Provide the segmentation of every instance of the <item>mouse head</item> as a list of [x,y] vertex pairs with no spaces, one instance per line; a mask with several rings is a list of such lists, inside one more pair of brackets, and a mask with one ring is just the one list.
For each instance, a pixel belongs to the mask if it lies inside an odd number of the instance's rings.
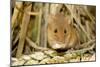
[[68,35],[70,31],[70,20],[68,18],[61,14],[58,14],[54,15],[49,15],[48,18],[48,25],[47,29],[48,37],[49,46],[54,49],[65,49],[66,47],[66,43],[65,42],[66,38]]

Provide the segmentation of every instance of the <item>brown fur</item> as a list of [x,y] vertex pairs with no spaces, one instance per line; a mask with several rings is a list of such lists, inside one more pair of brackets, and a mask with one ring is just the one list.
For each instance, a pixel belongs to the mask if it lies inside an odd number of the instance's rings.
[[[49,15],[48,20],[48,26],[47,30],[48,36],[48,42],[50,47],[54,49],[66,49],[73,48],[77,48],[77,47],[79,44],[79,39],[78,34],[75,28],[73,28],[73,26],[71,24],[69,19],[63,15],[61,14],[57,14],[55,15]],[[55,44],[60,44],[58,46]]]

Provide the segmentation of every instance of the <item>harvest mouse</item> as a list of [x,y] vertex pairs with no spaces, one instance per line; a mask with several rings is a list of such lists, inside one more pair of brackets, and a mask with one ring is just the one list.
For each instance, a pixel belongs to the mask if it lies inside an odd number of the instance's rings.
[[79,44],[79,38],[78,34],[76,30],[71,24],[70,22],[71,22],[69,18],[68,18],[62,14],[58,13],[60,14],[52,15],[52,14],[48,16],[48,20],[47,33],[49,34],[47,34],[49,46],[53,49],[59,49],[64,50],[68,49],[73,48],[77,49]]

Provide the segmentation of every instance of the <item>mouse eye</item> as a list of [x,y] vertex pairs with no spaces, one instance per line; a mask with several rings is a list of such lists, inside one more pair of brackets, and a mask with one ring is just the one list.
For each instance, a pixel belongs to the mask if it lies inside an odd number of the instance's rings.
[[65,35],[67,31],[65,29],[64,31]]
[[55,29],[54,32],[57,33],[57,29]]

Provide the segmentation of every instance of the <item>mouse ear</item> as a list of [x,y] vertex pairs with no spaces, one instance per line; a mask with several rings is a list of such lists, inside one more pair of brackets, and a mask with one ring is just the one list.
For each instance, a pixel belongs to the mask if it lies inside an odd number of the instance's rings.
[[66,19],[68,23],[68,24],[72,24],[72,20],[70,16],[67,16]]
[[48,14],[47,17],[48,24],[49,23],[51,23],[55,17],[56,16],[52,14]]
[[55,14],[48,14],[48,18],[54,18],[55,16]]

